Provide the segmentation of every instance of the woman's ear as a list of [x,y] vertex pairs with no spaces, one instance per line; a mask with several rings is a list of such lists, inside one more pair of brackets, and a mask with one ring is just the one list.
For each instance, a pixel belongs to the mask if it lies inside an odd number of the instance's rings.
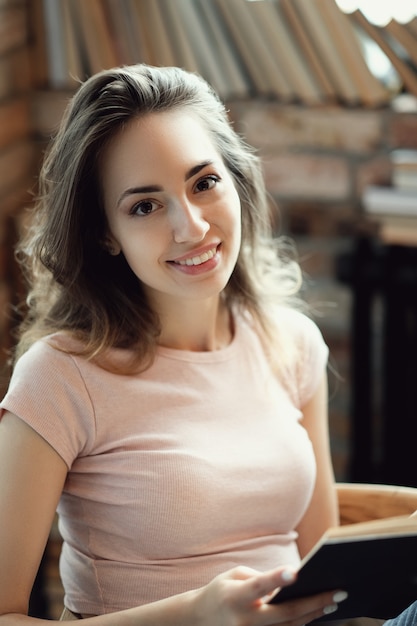
[[105,251],[112,256],[117,256],[121,253],[121,249],[118,243],[110,236],[106,236],[106,237],[102,243],[102,246]]

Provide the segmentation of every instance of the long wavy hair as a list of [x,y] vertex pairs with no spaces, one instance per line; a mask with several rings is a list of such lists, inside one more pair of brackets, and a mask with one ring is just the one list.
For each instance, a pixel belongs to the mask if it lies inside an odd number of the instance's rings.
[[223,295],[228,307],[248,311],[267,341],[274,329],[269,314],[271,302],[294,303],[301,284],[300,268],[294,257],[288,256],[286,242],[274,240],[271,231],[271,202],[266,191],[260,160],[255,152],[233,128],[224,105],[210,86],[199,76],[174,67],[152,67],[145,63],[102,71],[85,81],[70,101],[56,135],[49,148],[39,175],[39,185],[30,228],[18,248],[18,256],[28,281],[27,314],[21,326],[16,351],[16,359],[41,337],[63,331],[82,341],[81,353],[88,358],[101,358],[110,347],[128,348],[134,357],[129,366],[132,371],[147,367],[152,360],[160,331],[159,319],[148,303],[140,282],[130,269],[123,255],[111,256],[102,245],[108,231],[100,188],[100,156],[112,138],[133,119],[149,114],[176,109],[188,109],[202,121],[230,173],[241,201],[242,244],[236,265]]

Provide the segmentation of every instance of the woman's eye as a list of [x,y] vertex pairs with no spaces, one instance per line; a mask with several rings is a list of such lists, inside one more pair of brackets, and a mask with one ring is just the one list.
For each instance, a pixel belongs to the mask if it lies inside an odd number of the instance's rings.
[[143,216],[148,215],[152,213],[161,206],[160,204],[155,201],[151,200],[144,200],[135,204],[132,208],[130,212],[131,215],[136,215]]
[[201,192],[209,190],[213,188],[220,180],[220,178],[216,176],[212,175],[204,177],[197,182],[195,187],[196,191]]

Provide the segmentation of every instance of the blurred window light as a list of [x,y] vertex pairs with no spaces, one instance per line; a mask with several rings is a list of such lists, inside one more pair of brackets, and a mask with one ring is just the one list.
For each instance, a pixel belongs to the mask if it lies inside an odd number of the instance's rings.
[[405,23],[417,16],[417,4],[416,0],[335,0],[342,10],[348,13],[358,9],[362,11],[369,21],[381,26],[387,23],[390,19],[394,18],[400,22]]

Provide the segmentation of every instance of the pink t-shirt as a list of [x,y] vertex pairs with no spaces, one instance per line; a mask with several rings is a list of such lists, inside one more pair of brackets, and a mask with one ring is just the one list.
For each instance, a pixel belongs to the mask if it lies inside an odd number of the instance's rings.
[[80,357],[69,355],[52,347],[47,339],[37,342],[17,363],[8,392],[0,406],[18,415],[48,441],[68,465],[69,472],[59,507],[60,528],[64,541],[60,565],[67,607],[79,613],[101,614],[143,604],[206,584],[217,574],[240,564],[262,570],[299,561],[294,530],[307,508],[315,482],[315,461],[310,441],[300,421],[300,409],[313,394],[326,369],[328,350],[316,325],[303,314],[281,310],[277,320],[300,347],[302,357],[287,371],[293,382],[290,391],[270,369],[259,340],[249,321],[239,316],[233,341],[226,349],[210,352],[188,352],[159,347],[154,364],[141,375],[128,376],[110,373]]

